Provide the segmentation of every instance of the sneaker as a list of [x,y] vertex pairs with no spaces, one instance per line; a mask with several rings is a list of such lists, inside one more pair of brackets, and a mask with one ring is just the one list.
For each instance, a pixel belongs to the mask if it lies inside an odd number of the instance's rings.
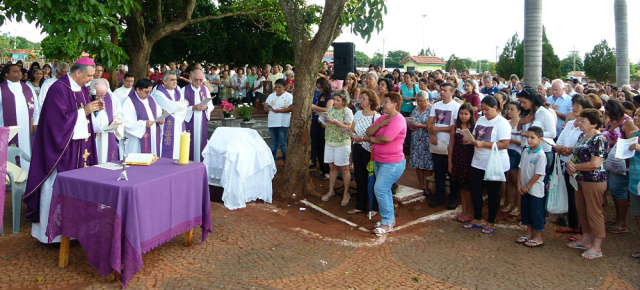
[[452,198],[450,197],[447,202],[446,207],[448,210],[452,210],[457,208],[458,204],[457,199]]
[[437,207],[443,204],[444,204],[443,198],[435,197],[433,197],[429,204],[429,206],[433,208],[433,207]]
[[518,208],[516,207],[514,207],[513,212],[512,210],[509,214],[509,216],[511,216],[515,217],[520,216],[521,213],[520,212]]

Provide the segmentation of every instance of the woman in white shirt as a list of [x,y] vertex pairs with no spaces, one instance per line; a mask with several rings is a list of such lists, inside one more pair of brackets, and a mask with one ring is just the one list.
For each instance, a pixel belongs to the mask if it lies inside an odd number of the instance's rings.
[[[520,120],[518,127],[518,131],[522,132],[526,132],[530,126],[535,126],[540,127],[543,131],[543,136],[545,139],[552,140],[556,138],[556,130],[557,118],[556,114],[544,107],[544,103],[536,91],[529,87],[526,87],[517,93],[524,115]],[[548,192],[548,183],[551,171],[553,169],[554,161],[554,154],[551,145],[546,142],[542,142],[541,147],[547,158],[546,174],[544,179],[545,189],[545,197]],[[523,138],[521,146],[523,148],[529,147],[526,141],[526,138]]]
[[263,94],[264,81],[266,80],[263,74],[262,70],[258,69],[256,70],[257,76],[257,77],[253,85],[253,91],[255,102],[254,106],[255,105],[256,107],[263,102],[264,95]]
[[286,160],[286,153],[288,137],[288,130],[290,125],[290,121],[293,99],[292,95],[286,92],[284,88],[286,86],[284,79],[278,79],[275,83],[275,92],[270,95],[265,102],[264,106],[264,110],[269,112],[268,119],[268,126],[271,139],[271,150],[275,161],[276,157],[278,146],[281,148],[283,162]]
[[246,90],[248,85],[247,82],[246,76],[244,75],[244,71],[241,67],[237,69],[237,74],[232,77],[232,83],[234,90],[234,97],[238,102],[242,102],[242,101],[246,96]]
[[[573,149],[583,131],[580,130],[580,123],[577,118],[566,123],[566,124],[557,140],[557,146],[554,147],[560,158],[562,167],[565,168],[567,162],[573,158]],[[569,174],[565,171],[564,175],[567,191],[568,200],[567,227],[563,227],[556,229],[556,232],[561,233],[580,234],[580,229],[575,199],[575,190],[570,183]],[[592,104],[585,98],[580,95],[572,96],[572,112],[574,116],[580,116],[580,115],[584,109],[593,108]]]
[[[474,132],[475,141],[471,142],[475,147],[470,173],[470,186],[474,215],[474,219],[463,226],[466,229],[482,228],[482,233],[487,234],[491,234],[495,232],[495,218],[498,212],[500,204],[500,193],[503,181],[484,181],[485,171],[488,165],[493,144],[495,143],[498,147],[501,165],[505,172],[509,169],[510,165],[509,158],[507,151],[511,138],[511,127],[508,121],[499,114],[497,100],[492,96],[487,96],[481,102],[481,109],[484,115],[478,119]],[[488,199],[488,217],[485,224],[482,220],[483,199],[482,195],[485,188],[487,189]]]

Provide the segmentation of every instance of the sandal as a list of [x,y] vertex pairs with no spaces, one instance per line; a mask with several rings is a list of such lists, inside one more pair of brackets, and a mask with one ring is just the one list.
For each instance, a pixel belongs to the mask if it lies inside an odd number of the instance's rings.
[[496,229],[493,227],[484,227],[482,231],[483,234],[492,234],[494,233]]
[[[344,196],[343,195],[343,200],[341,202],[341,206],[344,207],[348,206],[348,205],[350,201],[350,195],[348,194]],[[345,199],[346,196],[346,201]]]
[[507,214],[505,213],[509,213],[515,209],[510,205],[508,205],[504,207],[501,211],[501,212]]
[[509,214],[509,216],[516,217],[521,215],[521,214],[518,208],[516,207],[514,207],[512,211]]
[[454,217],[453,220],[460,222],[466,223],[472,221],[472,218],[466,219],[465,219],[463,215],[458,215]]
[[541,243],[536,241],[532,239],[530,239],[530,240],[524,243],[524,245],[531,248],[540,247],[544,246],[544,243]]
[[384,235],[393,231],[393,225],[389,225],[387,230],[381,227],[385,225],[381,225],[377,227],[373,230],[373,232],[374,234],[379,235]]
[[471,222],[469,222],[464,225],[463,226],[464,229],[476,229],[483,228],[483,226],[477,225]]
[[605,225],[610,226],[615,225],[616,221],[616,219],[614,218],[610,218],[612,219],[609,219],[605,221]]
[[628,226],[627,228],[623,228],[618,226],[612,226],[607,230],[611,233],[616,234],[626,233],[629,232]]
[[350,210],[346,213],[351,214],[355,214],[365,212],[362,210],[357,209],[354,209]]
[[515,240],[515,242],[521,244],[525,244],[525,243],[530,241],[530,239],[525,236],[521,236],[521,237]]
[[586,250],[587,248],[576,241],[571,241],[573,242],[570,242],[567,246],[573,249],[579,249]]
[[600,254],[594,253],[588,252],[590,251],[586,251],[580,255],[586,259],[592,260],[597,258],[601,258],[603,256],[600,252]]
[[328,193],[323,196],[322,196],[321,200],[325,202],[329,200],[332,197],[336,195],[335,192],[332,192]]
[[634,258],[640,258],[640,250],[637,251],[633,252],[635,253],[632,253],[631,257]]
[[555,232],[560,233],[569,233],[576,234],[580,233],[580,231],[579,229],[563,228],[559,228],[555,230],[557,231]]

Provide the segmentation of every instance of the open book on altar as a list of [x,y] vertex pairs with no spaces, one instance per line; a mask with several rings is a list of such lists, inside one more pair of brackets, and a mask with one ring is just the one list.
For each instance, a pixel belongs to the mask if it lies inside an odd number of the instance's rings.
[[150,153],[131,153],[126,156],[126,164],[131,165],[138,165],[147,166],[153,164],[155,161],[159,159],[158,157]]

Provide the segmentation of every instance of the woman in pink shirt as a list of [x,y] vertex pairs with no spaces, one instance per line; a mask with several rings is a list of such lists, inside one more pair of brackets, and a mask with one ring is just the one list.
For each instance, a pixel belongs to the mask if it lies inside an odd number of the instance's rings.
[[402,102],[402,98],[398,93],[392,92],[384,95],[383,106],[385,114],[376,120],[366,131],[366,138],[354,137],[354,141],[359,142],[363,141],[372,143],[372,150],[376,179],[374,190],[379,207],[379,211],[381,215],[381,220],[376,226],[373,232],[378,235],[383,235],[392,231],[395,224],[394,210],[391,187],[402,175],[405,169],[405,157],[403,151],[403,143],[407,132],[407,128],[405,118],[399,113]]

